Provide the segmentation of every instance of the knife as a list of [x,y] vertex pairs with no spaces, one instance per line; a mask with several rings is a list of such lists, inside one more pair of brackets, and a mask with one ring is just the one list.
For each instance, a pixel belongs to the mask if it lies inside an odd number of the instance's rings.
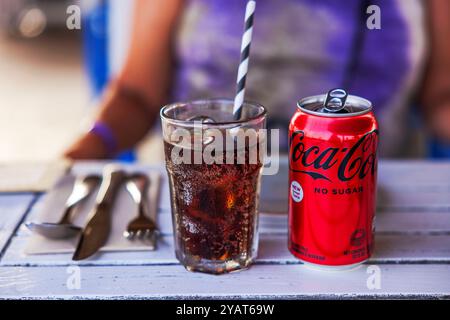
[[117,166],[108,166],[104,168],[103,175],[103,179],[96,199],[96,203],[89,216],[90,218],[82,232],[76,249],[74,254],[72,260],[77,261],[85,259],[96,253],[107,241],[111,227],[111,212],[119,189],[126,176],[125,172],[117,168]]

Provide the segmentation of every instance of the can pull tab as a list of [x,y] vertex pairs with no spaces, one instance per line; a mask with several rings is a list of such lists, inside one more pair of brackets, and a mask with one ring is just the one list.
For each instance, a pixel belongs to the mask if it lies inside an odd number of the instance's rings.
[[328,92],[324,103],[324,109],[328,112],[336,113],[344,109],[348,95],[348,94],[344,89],[336,88],[338,89],[333,89]]

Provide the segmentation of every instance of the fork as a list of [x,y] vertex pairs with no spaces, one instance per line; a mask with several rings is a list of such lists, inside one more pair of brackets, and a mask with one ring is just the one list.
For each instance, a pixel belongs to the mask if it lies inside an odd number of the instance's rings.
[[130,221],[126,229],[123,234],[127,239],[132,240],[137,238],[143,240],[150,240],[153,245],[155,244],[158,231],[154,221],[149,217],[150,211],[148,206],[147,195],[150,182],[148,176],[144,174],[135,174],[126,182],[126,188],[136,204],[138,205],[138,215]]

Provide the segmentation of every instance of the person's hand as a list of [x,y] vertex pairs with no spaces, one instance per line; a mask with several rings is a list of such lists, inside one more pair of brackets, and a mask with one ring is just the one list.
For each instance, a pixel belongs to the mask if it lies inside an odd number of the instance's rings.
[[64,157],[74,160],[102,159],[108,158],[107,150],[104,144],[100,138],[94,134],[88,133],[79,139],[70,147],[64,152]]
[[437,107],[433,111],[429,116],[429,122],[432,132],[437,138],[445,143],[450,143],[450,100]]

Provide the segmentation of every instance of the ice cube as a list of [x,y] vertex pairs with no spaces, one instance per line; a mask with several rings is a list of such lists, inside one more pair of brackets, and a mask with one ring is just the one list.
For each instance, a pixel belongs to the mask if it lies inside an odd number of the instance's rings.
[[[188,121],[201,122],[201,124],[215,123],[216,121],[210,117],[204,115],[200,115],[198,116],[194,116],[187,119]],[[202,133],[202,142],[203,146],[207,145],[214,141],[214,137],[210,136],[208,130],[207,130],[203,132]],[[194,139],[196,139],[197,138],[199,133],[198,132],[194,132]]]
[[216,121],[210,117],[204,115],[200,115],[198,116],[194,116],[187,119],[189,121],[198,121],[204,123],[215,123]]

